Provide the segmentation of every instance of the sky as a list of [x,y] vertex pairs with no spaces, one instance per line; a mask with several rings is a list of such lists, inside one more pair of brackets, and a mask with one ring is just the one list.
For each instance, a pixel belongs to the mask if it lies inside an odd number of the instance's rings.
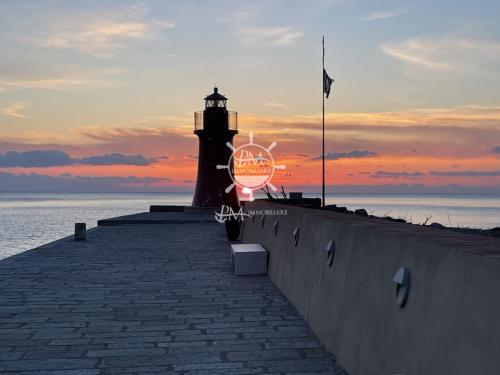
[[322,36],[325,36],[325,68],[334,81],[331,95],[326,101],[326,150],[328,191],[383,191],[499,192],[500,184],[500,5],[499,1],[367,1],[340,0],[193,1],[2,1],[0,8],[0,191],[192,191],[196,179],[198,142],[193,132],[193,111],[203,110],[203,98],[216,87],[229,98],[228,108],[239,113],[239,135],[234,139],[237,146],[248,142],[248,132],[254,132],[254,141],[265,146],[277,142],[272,156],[287,168],[274,176],[272,184],[291,190],[320,191],[321,171]]

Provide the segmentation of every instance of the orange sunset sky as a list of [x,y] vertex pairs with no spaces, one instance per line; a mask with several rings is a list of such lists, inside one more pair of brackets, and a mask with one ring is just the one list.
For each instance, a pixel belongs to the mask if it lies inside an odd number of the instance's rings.
[[320,1],[302,2],[284,1],[220,1],[216,8],[203,1],[91,1],[80,4],[69,1],[2,1],[0,10],[0,191],[192,191],[196,175],[198,139],[193,133],[193,112],[204,108],[202,99],[217,85],[220,92],[229,98],[229,109],[239,112],[239,132],[234,144],[247,143],[249,131],[254,133],[254,141],[265,146],[277,141],[272,156],[287,169],[277,172],[272,184],[290,189],[318,192],[321,181],[321,35],[326,37],[326,70],[335,80],[330,98],[326,100],[326,136],[327,182],[329,190],[402,191],[430,188],[443,192],[466,191],[497,192],[500,186],[500,28],[494,14],[500,14],[500,5],[484,0],[474,6],[464,1],[420,2]]

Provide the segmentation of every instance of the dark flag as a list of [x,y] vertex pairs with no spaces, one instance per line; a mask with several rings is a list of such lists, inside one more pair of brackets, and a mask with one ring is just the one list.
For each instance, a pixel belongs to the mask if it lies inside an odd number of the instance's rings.
[[326,93],[326,98],[328,98],[330,93],[331,87],[331,86],[334,81],[331,77],[329,77],[325,69],[323,69],[323,91],[325,95]]

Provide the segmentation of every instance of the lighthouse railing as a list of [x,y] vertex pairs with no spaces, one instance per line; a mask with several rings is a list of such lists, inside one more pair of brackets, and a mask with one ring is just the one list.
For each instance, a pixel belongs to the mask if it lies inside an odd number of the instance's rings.
[[194,129],[197,130],[203,130],[203,111],[196,111],[198,112],[194,112]]
[[[234,111],[227,111],[228,121],[228,130],[238,130],[238,113]],[[196,111],[198,112],[194,112],[194,130],[204,130],[204,112],[202,111]]]
[[234,111],[228,111],[228,129],[231,130],[238,130],[238,113]]

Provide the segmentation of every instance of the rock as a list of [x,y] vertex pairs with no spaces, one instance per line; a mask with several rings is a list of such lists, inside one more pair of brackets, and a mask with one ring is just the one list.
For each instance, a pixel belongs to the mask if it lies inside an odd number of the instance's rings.
[[330,211],[331,211],[343,213],[347,213],[350,211],[345,207],[339,207],[334,204],[332,205],[328,205],[323,208]]
[[430,224],[430,227],[437,228],[444,228],[446,227],[441,224],[436,222],[434,222]]
[[336,207],[334,210],[335,212],[346,213],[348,212],[347,208],[345,207]]
[[368,214],[366,210],[364,209],[356,209],[355,212],[355,214],[360,216],[367,217],[368,217]]
[[405,223],[407,222],[403,219],[401,218],[394,218],[390,216],[385,216],[384,219],[391,221]]
[[333,210],[337,208],[338,207],[334,204],[330,205],[325,205],[324,209],[331,210]]

